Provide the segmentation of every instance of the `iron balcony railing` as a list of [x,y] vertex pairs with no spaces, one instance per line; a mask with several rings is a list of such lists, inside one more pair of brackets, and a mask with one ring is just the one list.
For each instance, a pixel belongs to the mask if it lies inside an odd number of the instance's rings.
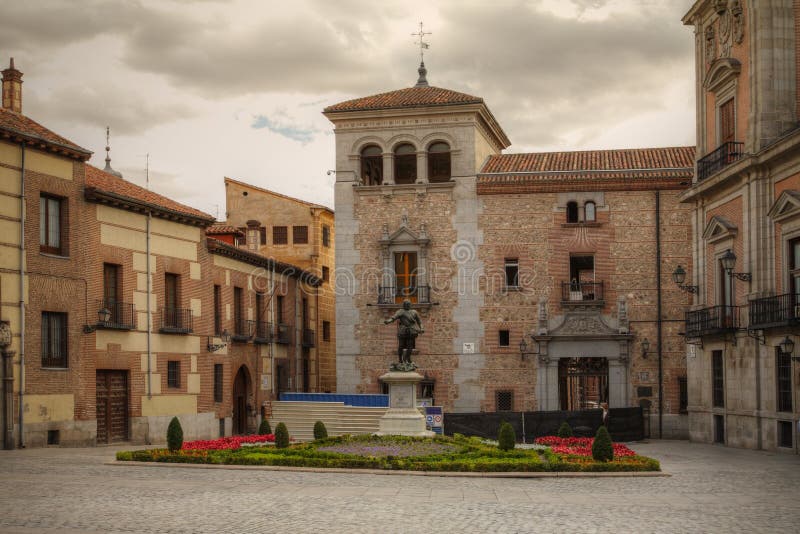
[[739,159],[743,154],[743,142],[730,141],[722,144],[716,149],[697,161],[697,181],[699,182],[708,178]]
[[161,319],[160,332],[165,333],[178,333],[183,334],[193,332],[193,317],[191,309],[175,308],[161,308]]
[[749,329],[760,329],[800,324],[800,294],[787,294],[756,299],[749,301]]
[[315,331],[311,329],[304,329],[303,334],[302,343],[303,347],[311,348],[315,346]]
[[378,298],[378,304],[391,304],[402,303],[403,300],[408,299],[413,303],[426,304],[430,304],[430,287],[426,285],[424,286],[403,287],[389,286],[385,286],[379,287]]
[[276,342],[280,344],[291,344],[292,340],[292,334],[293,330],[291,325],[285,324],[279,324],[277,329],[276,336]]
[[562,282],[562,296],[561,298],[563,303],[601,303],[603,300],[603,282],[581,282],[573,281],[571,282]]
[[234,322],[234,331],[231,337],[233,341],[240,342],[246,342],[252,337],[253,333],[254,321],[242,319],[236,319]]
[[694,338],[734,331],[740,328],[741,324],[740,317],[740,307],[736,306],[720,305],[686,312],[685,323],[686,331],[685,333],[687,338]]
[[[130,330],[135,328],[135,316],[133,303],[125,303],[113,298],[97,299],[98,319],[96,328],[101,328]],[[108,320],[103,320],[103,316],[107,313]]]
[[255,332],[254,343],[259,343],[264,344],[273,342],[273,326],[271,322],[257,321],[255,324]]

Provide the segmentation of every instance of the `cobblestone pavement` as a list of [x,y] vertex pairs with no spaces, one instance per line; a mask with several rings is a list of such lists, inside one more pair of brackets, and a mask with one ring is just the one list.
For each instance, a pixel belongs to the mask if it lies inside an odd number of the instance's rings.
[[0,451],[0,532],[20,533],[135,532],[149,533],[262,532],[472,532],[750,532],[796,532],[800,523],[800,457],[680,442],[656,441],[633,444],[634,450],[659,459],[671,477],[547,479],[458,478],[319,473],[108,465],[116,448]]

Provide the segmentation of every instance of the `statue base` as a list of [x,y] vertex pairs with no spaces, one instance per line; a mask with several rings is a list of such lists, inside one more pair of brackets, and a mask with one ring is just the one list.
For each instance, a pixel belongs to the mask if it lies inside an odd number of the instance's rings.
[[379,430],[375,435],[397,435],[421,437],[432,437],[436,433],[426,430],[425,418],[416,406],[416,400],[417,384],[423,379],[422,375],[412,371],[390,371],[379,378],[389,386],[389,408],[384,416],[379,420]]

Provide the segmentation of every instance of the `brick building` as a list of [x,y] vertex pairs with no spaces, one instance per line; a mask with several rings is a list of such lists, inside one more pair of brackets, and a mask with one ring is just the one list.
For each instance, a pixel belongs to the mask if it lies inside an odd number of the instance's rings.
[[[86,163],[91,154],[21,114],[21,76],[13,65],[3,72],[3,107],[0,111],[0,220],[4,226],[0,272],[0,319],[8,321],[14,336],[10,349],[15,353],[4,368],[5,397],[3,429],[18,445],[35,446],[50,444],[81,445],[119,441],[161,442],[171,416],[179,416],[188,440],[252,431],[258,423],[261,405],[274,398],[282,374],[298,373],[306,379],[298,386],[306,390],[318,387],[316,376],[296,369],[305,363],[287,356],[303,343],[301,314],[316,315],[316,301],[305,302],[322,281],[307,270],[232,246],[205,233],[215,220],[209,215],[127,182],[111,168],[108,156],[105,171]],[[285,327],[283,337],[272,328],[277,316]],[[308,362],[317,361],[311,348]]]
[[695,27],[695,58],[697,109],[697,174],[691,188],[680,197],[690,208],[694,239],[692,249],[694,268],[683,285],[694,294],[692,310],[685,316],[688,351],[690,435],[692,440],[759,449],[798,451],[798,409],[797,392],[800,375],[795,358],[800,349],[786,350],[800,341],[800,83],[800,0],[730,1],[697,1],[683,18],[684,23]]
[[648,406],[664,436],[686,436],[684,343],[679,334],[689,298],[670,282],[669,264],[691,264],[689,208],[677,200],[693,177],[693,147],[538,154],[501,154],[511,144],[482,98],[428,85],[423,65],[417,86],[340,103],[326,108],[324,114],[335,125],[336,143],[337,384],[339,392],[380,392],[379,377],[396,357],[396,331],[382,322],[408,297],[420,312],[426,332],[418,339],[415,360],[426,377],[418,394],[454,413],[595,408],[606,402],[612,407]]

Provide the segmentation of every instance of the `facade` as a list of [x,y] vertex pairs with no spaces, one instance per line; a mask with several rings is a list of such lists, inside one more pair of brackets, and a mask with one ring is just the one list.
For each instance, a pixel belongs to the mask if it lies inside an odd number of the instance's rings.
[[396,330],[382,323],[407,297],[421,314],[425,331],[418,339],[415,360],[425,376],[418,396],[457,413],[597,408],[606,402],[612,407],[645,406],[665,436],[686,436],[684,341],[679,335],[688,297],[671,283],[665,266],[677,262],[690,265],[688,211],[677,199],[692,181],[694,147],[542,154],[501,154],[510,142],[482,98],[427,85],[424,66],[414,87],[343,102],[324,109],[335,128],[336,140],[337,387],[340,392],[375,393],[382,390],[379,377],[396,357]]
[[[214,437],[255,430],[261,409],[281,387],[281,376],[296,372],[311,381],[312,374],[295,371],[304,364],[289,356],[302,341],[299,305],[321,282],[308,271],[229,245],[205,234],[214,221],[211,216],[127,182],[106,163],[105,171],[87,164],[91,153],[60,137],[22,114],[20,97],[14,98],[21,75],[13,66],[4,72],[4,107],[0,111],[0,211],[4,237],[0,283],[0,319],[8,322],[14,336],[4,370],[3,428],[10,446],[87,445],[120,441],[162,442],[170,418],[179,416],[187,439]],[[284,313],[287,339],[277,337],[267,325],[276,313]],[[314,316],[316,301],[307,302],[307,314]],[[284,307],[274,310],[278,299]]]
[[800,341],[800,115],[800,4],[797,0],[728,1],[697,1],[682,20],[695,28],[697,117],[697,174],[692,186],[680,199],[692,208],[694,268],[686,288],[695,291],[692,309],[685,318],[688,353],[690,436],[695,441],[724,443],[732,446],[798,452],[798,409],[797,393],[800,375],[796,359],[800,349],[786,350]]
[[235,236],[228,228],[226,236],[229,241],[242,247],[313,272],[322,280],[322,284],[304,298],[314,301],[316,313],[306,318],[304,329],[307,340],[313,343],[314,355],[307,354],[310,347],[297,346],[302,353],[296,356],[302,360],[313,358],[312,383],[319,385],[312,390],[318,392],[336,392],[335,341],[335,297],[332,281],[335,270],[335,254],[334,213],[329,208],[283,195],[229,178],[225,178],[226,198],[226,220],[223,224],[238,229],[239,233]]

